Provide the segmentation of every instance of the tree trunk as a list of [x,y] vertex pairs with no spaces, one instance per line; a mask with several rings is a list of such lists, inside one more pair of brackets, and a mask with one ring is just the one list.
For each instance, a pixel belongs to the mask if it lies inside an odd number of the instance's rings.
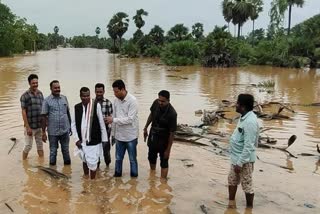
[[119,52],[121,52],[122,38],[123,37],[119,37],[120,41],[119,42]]
[[238,40],[240,38],[241,28],[241,24],[239,22],[238,27]]
[[113,45],[114,51],[113,49],[114,53],[116,49],[116,39],[113,39]]
[[236,35],[236,25],[234,25],[234,38]]
[[254,35],[255,25],[255,20],[253,20],[253,24],[252,37],[252,45],[254,45],[254,41],[255,39]]
[[288,27],[288,36],[290,33],[291,23],[291,19],[292,5],[289,5],[289,14]]

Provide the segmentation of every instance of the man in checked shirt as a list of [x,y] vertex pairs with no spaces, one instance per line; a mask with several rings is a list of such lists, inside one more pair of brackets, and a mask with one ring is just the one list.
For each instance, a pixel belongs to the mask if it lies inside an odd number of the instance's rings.
[[[104,84],[100,83],[97,83],[95,86],[96,101],[101,105],[103,117],[105,118],[108,116],[112,116],[113,111],[112,104],[108,99],[104,98],[105,88]],[[105,123],[108,136],[108,141],[103,143],[103,152],[106,165],[108,167],[111,162],[110,149],[110,142],[111,126],[106,123]]]

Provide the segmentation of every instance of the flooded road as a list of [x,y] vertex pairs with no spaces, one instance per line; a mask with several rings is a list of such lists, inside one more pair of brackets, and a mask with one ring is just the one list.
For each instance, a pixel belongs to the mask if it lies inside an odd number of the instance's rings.
[[[11,213],[4,203],[9,204],[16,213],[202,213],[200,206],[204,205],[209,213],[251,213],[245,207],[245,197],[240,187],[237,196],[238,210],[227,210],[227,176],[229,168],[229,158],[215,155],[201,147],[188,144],[174,143],[170,157],[169,180],[165,182],[161,181],[159,168],[155,174],[150,174],[147,156],[147,145],[143,142],[141,133],[138,147],[139,179],[130,179],[128,160],[124,164],[124,174],[122,178],[113,179],[114,167],[114,148],[112,148],[112,163],[109,170],[103,164],[96,180],[92,181],[83,178],[82,165],[79,157],[72,157],[72,166],[64,166],[60,150],[56,169],[70,176],[70,180],[55,180],[35,167],[39,165],[48,166],[48,145],[45,144],[45,160],[38,159],[34,145],[27,161],[23,162],[21,156],[23,145],[23,126],[19,98],[28,87],[27,78],[30,73],[39,74],[39,88],[47,97],[50,93],[49,84],[52,79],[60,80],[61,93],[67,96],[71,107],[80,101],[79,94],[80,87],[85,86],[90,88],[93,96],[95,82],[103,82],[106,86],[106,98],[114,100],[111,84],[114,80],[120,78],[125,81],[128,91],[137,97],[139,104],[139,112],[140,128],[144,126],[150,106],[160,90],[166,89],[171,92],[171,101],[178,114],[178,122],[185,124],[198,124],[201,118],[195,116],[194,111],[201,109],[215,109],[222,99],[235,100],[239,93],[247,92],[252,93],[258,102],[275,101],[303,104],[320,102],[320,73],[313,70],[305,73],[301,70],[264,67],[248,67],[224,69],[193,67],[181,67],[181,71],[168,71],[166,66],[158,65],[159,61],[151,59],[119,59],[103,50],[87,49],[59,49],[45,52],[39,52],[35,55],[11,58],[0,58],[0,140],[1,144],[0,157],[1,182],[0,187],[0,213]],[[282,151],[259,149],[257,153],[261,160],[255,163],[254,182],[256,192],[254,213],[320,213],[320,165],[319,156],[300,156],[296,159],[288,157]],[[262,121],[263,127],[273,127],[266,134],[279,140],[277,146],[285,145],[292,134],[296,134],[298,138],[289,150],[294,154],[307,153],[316,154],[316,146],[320,141],[320,107],[294,106],[296,114],[288,113],[292,120],[282,120]],[[251,83],[256,84],[265,80],[275,80],[275,93],[260,92],[258,88],[247,86]],[[231,134],[235,125],[222,121],[213,129]],[[11,137],[17,137],[17,145],[8,156],[8,152],[12,145]],[[194,167],[186,167],[182,160],[187,159]],[[292,170],[281,168],[274,164],[292,168]],[[73,153],[73,140],[69,151]]]

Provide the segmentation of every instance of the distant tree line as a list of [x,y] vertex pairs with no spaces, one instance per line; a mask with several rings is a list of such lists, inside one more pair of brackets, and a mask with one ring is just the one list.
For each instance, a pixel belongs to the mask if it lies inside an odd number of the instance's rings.
[[[39,33],[36,26],[28,24],[25,19],[20,18],[11,13],[9,8],[0,2],[0,56],[6,56],[27,51],[38,50],[48,50],[60,46],[64,47],[108,49],[110,53],[116,53],[123,57],[160,57],[163,62],[169,65],[192,65],[197,64],[210,67],[220,66],[224,67],[231,66],[251,64],[290,67],[300,67],[308,65],[315,67],[320,67],[320,15],[315,16],[292,28],[291,21],[294,7],[303,7],[305,0],[275,0],[271,1],[270,23],[267,29],[255,29],[255,23],[263,9],[263,0],[222,0],[221,5],[222,14],[227,24],[223,26],[217,26],[205,36],[204,31],[204,25],[196,22],[190,29],[182,23],[176,24],[166,32],[157,24],[148,33],[144,33],[142,29],[145,24],[145,19],[149,14],[143,9],[138,9],[132,19],[137,29],[129,40],[123,38],[128,29],[131,17],[124,12],[115,13],[107,24],[106,28],[109,38],[99,36],[102,30],[99,26],[93,29],[95,36],[82,35],[66,38],[59,34],[59,27],[55,26],[52,33],[45,34]],[[242,36],[242,27],[249,19],[252,23],[252,31],[246,36]],[[283,26],[286,11],[288,11],[288,28]],[[234,24],[234,33],[230,28],[230,24]]]

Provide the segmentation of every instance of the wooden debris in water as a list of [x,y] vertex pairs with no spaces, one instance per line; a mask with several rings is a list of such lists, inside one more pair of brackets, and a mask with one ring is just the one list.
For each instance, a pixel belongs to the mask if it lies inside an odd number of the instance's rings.
[[15,146],[17,142],[17,139],[14,137],[10,138],[11,141],[13,141],[13,145],[12,146],[8,152],[8,156],[9,155],[11,151],[12,151]]
[[52,177],[56,179],[61,179],[59,178],[68,179],[70,178],[66,175],[57,171],[54,169],[48,167],[38,166],[37,167],[37,168],[45,172]]
[[10,211],[13,212],[14,212],[14,211],[8,203],[5,203],[5,204]]
[[200,208],[201,210],[204,214],[208,214],[208,210],[206,206],[202,204],[201,206],[200,204]]

